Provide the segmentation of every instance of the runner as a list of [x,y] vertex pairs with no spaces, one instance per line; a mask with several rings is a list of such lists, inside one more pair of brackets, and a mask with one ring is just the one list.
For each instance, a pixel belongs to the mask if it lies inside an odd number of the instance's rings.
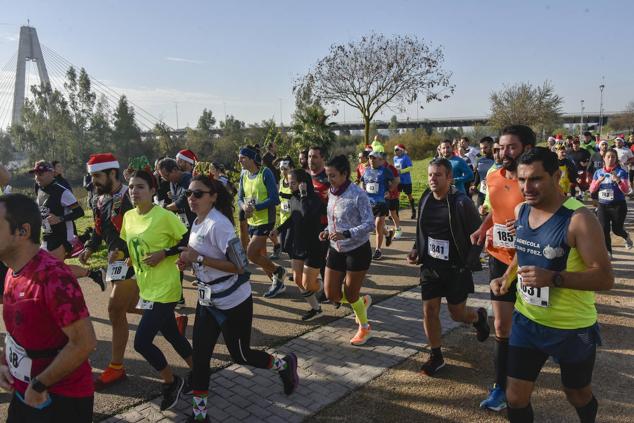
[[185,149],[179,151],[176,155],[175,159],[178,166],[183,172],[187,172],[192,175],[195,166],[198,159],[194,152],[190,150]]
[[56,422],[69,422],[88,423],[92,421],[94,395],[88,358],[97,345],[96,339],[82,292],[70,269],[45,250],[40,249],[41,219],[37,204],[27,197],[18,193],[0,197],[0,260],[8,265],[10,271],[5,282],[3,301],[3,318],[7,333],[0,360],[0,388],[12,394],[7,421],[13,423]]
[[392,234],[392,240],[399,240],[402,236],[402,230],[400,224],[399,210],[400,206],[399,201],[400,194],[399,190],[400,180],[399,172],[396,167],[391,164],[386,160],[383,160],[383,166],[392,173],[393,179],[389,189],[386,194],[386,202],[388,207],[389,215],[394,225],[394,230],[388,230],[388,234]]
[[155,196],[155,203],[162,207],[171,203],[173,201],[169,198],[170,194],[170,182],[166,180],[161,176],[159,166],[160,161],[167,157],[163,156],[155,160],[154,165],[154,176],[157,182],[157,193]]
[[477,207],[481,206],[485,201],[487,189],[486,180],[489,170],[491,169],[495,162],[493,155],[493,149],[494,141],[491,137],[487,136],[480,139],[480,153],[476,156],[475,169],[475,173],[474,171],[475,178],[473,186],[470,192],[472,195],[477,193]]
[[230,181],[225,169],[224,165],[218,162],[213,162],[211,167],[211,171],[214,178],[221,182],[227,190],[231,196],[235,196],[236,192],[235,188]]
[[612,245],[611,241],[610,228],[614,234],[624,238],[627,250],[632,249],[633,245],[632,239],[624,228],[624,224],[627,214],[627,206],[625,195],[630,192],[630,186],[628,178],[628,174],[620,165],[618,161],[618,155],[614,149],[608,149],[604,156],[604,167],[597,170],[594,174],[592,183],[589,190],[594,193],[598,193],[598,205],[597,216],[602,226],[607,250],[611,259],[612,257]]
[[64,169],[62,164],[59,160],[55,160],[51,162],[52,167],[53,165],[55,181],[64,187],[72,192],[72,189],[70,184],[63,176]]
[[174,311],[182,292],[179,273],[176,264],[179,246],[187,243],[187,229],[173,213],[153,204],[152,199],[155,193],[155,180],[149,171],[138,170],[132,173],[129,187],[130,197],[135,208],[127,212],[124,216],[120,236],[127,244],[130,255],[129,260],[133,265],[139,290],[139,300],[137,307],[143,314],[138,326],[134,342],[134,347],[160,375],[163,380],[162,392],[163,396],[160,406],[161,411],[171,408],[176,404],[184,386],[184,381],[179,375],[174,375],[163,354],[152,342],[159,331],[191,368],[192,364],[192,348],[185,336],[179,333]]
[[416,218],[415,200],[412,195],[412,178],[411,173],[413,170],[413,164],[403,144],[399,144],[394,147],[394,159],[393,157],[394,166],[399,172],[399,183],[398,188],[399,192],[405,193],[409,201],[412,211],[411,216],[412,220]]
[[307,321],[319,316],[322,312],[317,296],[320,289],[320,284],[318,280],[319,273],[324,264],[323,243],[319,238],[323,228],[321,222],[321,214],[322,202],[312,185],[311,178],[304,170],[292,170],[288,176],[289,187],[292,194],[288,202],[290,216],[275,230],[287,230],[284,248],[289,254],[292,261],[293,279],[299,289],[302,296],[311,307],[309,311],[302,315],[301,320]]
[[[326,152],[325,147],[314,145],[309,148],[308,157],[309,173],[312,179],[312,185],[322,200],[321,217],[322,230],[326,228],[328,224],[327,211],[327,207],[329,199],[329,193],[330,183],[327,176],[325,168]],[[322,247],[323,265],[319,271],[323,281],[325,277],[325,263],[329,245],[328,241],[322,241],[321,245]],[[322,289],[318,295],[320,302],[328,302],[325,294]]]
[[420,276],[423,311],[424,330],[432,352],[428,359],[423,365],[421,371],[429,376],[435,375],[445,364],[441,350],[441,325],[439,317],[442,296],[446,298],[451,317],[454,321],[473,324],[476,329],[478,341],[483,342],[488,338],[490,332],[487,313],[484,308],[474,309],[465,305],[469,294],[475,291],[471,272],[483,269],[478,258],[482,248],[471,244],[470,234],[476,230],[480,221],[476,207],[467,195],[451,187],[451,164],[447,159],[438,158],[431,161],[428,167],[428,177],[429,189],[424,192],[419,203],[419,213],[416,229],[416,240],[408,258],[409,264],[421,264],[421,272]]
[[[531,149],[536,143],[536,135],[529,127],[522,125],[513,125],[503,129],[499,141],[500,148],[503,153],[503,167],[487,176],[487,195],[485,202],[491,212],[484,220],[481,226],[471,237],[472,243],[482,245],[490,232],[492,239],[486,246],[489,257],[489,272],[490,280],[500,277],[506,270],[515,255],[514,242],[514,208],[524,200],[517,181],[517,167],[520,155]],[[508,340],[511,333],[513,306],[516,299],[515,281],[505,294],[500,296],[491,291],[490,296],[494,313],[494,323],[496,340],[494,357],[495,381],[488,397],[480,403],[480,407],[499,412],[507,406],[505,394],[507,375]]]
[[470,147],[470,139],[466,136],[462,136],[459,141],[458,146],[459,144],[459,151],[462,158],[466,157],[470,160],[464,160],[470,163],[474,169],[480,152],[477,147]]
[[[289,175],[294,168],[294,164],[290,156],[286,156],[286,157],[278,161],[281,177],[279,187],[280,209],[279,215],[280,217],[278,226],[276,230],[279,234],[283,251],[290,254],[289,247],[292,247],[292,240],[288,239],[289,228],[281,226],[290,218],[291,212],[289,200],[292,198],[292,192],[288,180]],[[288,279],[292,278],[291,274]]]
[[300,167],[305,170],[308,171],[309,168],[308,163],[308,157],[309,151],[307,150],[301,150],[299,154],[298,160],[299,160]]
[[567,153],[567,157],[572,161],[575,166],[575,177],[576,185],[579,189],[578,199],[582,200],[584,195],[589,188],[589,184],[593,174],[589,174],[589,170],[591,163],[591,153],[585,149],[581,148],[579,139],[573,139],[572,144],[572,149]]
[[279,358],[260,350],[253,350],[250,346],[253,311],[253,301],[249,278],[250,274],[244,270],[248,263],[237,239],[233,225],[233,200],[220,183],[198,174],[192,180],[187,192],[190,208],[198,215],[192,227],[188,246],[183,248],[178,264],[181,269],[192,266],[198,280],[199,298],[197,306],[193,337],[194,352],[192,378],[193,397],[192,402],[193,411],[189,421],[211,421],[207,408],[207,401],[210,371],[210,362],[218,337],[222,334],[233,361],[239,364],[274,370],[280,375],[287,395],[292,394],[299,382],[297,371],[297,357],[292,352],[283,358]]
[[575,407],[580,423],[595,422],[598,404],[591,387],[597,345],[601,345],[594,292],[612,289],[614,279],[600,226],[593,214],[574,198],[567,199],[558,186],[558,158],[545,148],[536,147],[521,157],[518,169],[518,179],[527,203],[516,206],[516,256],[504,275],[491,281],[491,289],[502,296],[516,271],[519,279],[518,295],[513,316],[513,329],[509,344],[507,397],[509,402],[508,417],[511,422],[533,422],[533,409],[530,401],[535,382],[546,360],[551,356],[560,367],[562,382],[567,399]]
[[275,224],[276,206],[279,202],[274,175],[267,167],[260,165],[260,157],[256,150],[249,145],[240,149],[238,158],[242,167],[245,171],[241,176],[238,194],[238,205],[244,213],[247,220],[250,239],[247,249],[247,254],[250,261],[258,265],[272,281],[270,288],[263,296],[267,298],[272,298],[285,291],[284,279],[286,272],[282,266],[276,266],[266,255],[266,241]]
[[369,166],[369,160],[368,158],[370,150],[364,150],[358,154],[358,163],[356,169],[356,174],[355,183],[360,185],[362,176],[365,171]]
[[564,144],[558,144],[556,148],[556,153],[558,157],[561,176],[559,182],[560,187],[565,194],[573,196],[575,195],[576,175],[576,170],[573,162],[567,158],[567,152]]
[[381,141],[381,136],[377,133],[374,137],[372,142],[370,146],[372,150],[376,152],[383,153],[385,152],[384,144]]
[[615,149],[618,155],[619,162],[621,166],[626,171],[630,165],[634,164],[634,154],[625,144],[625,140],[621,137],[617,137],[615,140],[615,145],[614,149]]
[[120,166],[115,156],[109,153],[91,155],[87,163],[87,168],[97,193],[94,203],[93,214],[95,230],[78,260],[85,265],[93,253],[99,250],[104,240],[108,253],[108,270],[106,278],[112,283],[112,290],[108,304],[108,313],[112,328],[111,359],[109,365],[95,380],[95,389],[99,391],[117,382],[125,380],[127,376],[123,364],[124,355],[129,333],[127,313],[140,314],[136,307],[138,300],[138,287],[133,277],[134,273],[133,268],[128,266],[125,261],[130,257],[126,243],[120,237],[120,233],[124,214],[133,208],[128,191],[128,187],[119,180]]
[[168,210],[177,213],[182,223],[189,229],[192,223],[195,218],[195,214],[189,209],[185,192],[188,187],[192,177],[191,171],[182,171],[175,160],[171,158],[164,158],[159,163],[159,172],[162,178],[170,183],[170,194],[172,202],[163,206]]
[[466,186],[473,180],[474,176],[473,172],[467,163],[461,158],[455,155],[454,154],[452,142],[449,140],[443,140],[438,147],[439,156],[451,161],[452,167],[453,183],[459,191],[466,193]]
[[585,149],[592,154],[596,151],[595,140],[591,132],[587,131],[583,133],[583,141],[581,145],[581,147]]
[[359,295],[362,283],[373,259],[368,235],[374,227],[374,220],[369,198],[360,187],[350,182],[350,164],[344,155],[333,157],[327,164],[326,170],[330,184],[328,208],[328,226],[320,235],[320,239],[330,241],[324,281],[324,288],[328,299],[334,303],[350,303],[359,325],[356,335],[349,341],[353,345],[364,345],[371,336],[371,329],[367,316],[367,310],[371,304],[371,296],[365,295],[362,299]]
[[[11,175],[9,171],[5,166],[0,163],[0,193],[4,193],[5,189],[8,185],[11,179]],[[6,265],[0,260],[0,292],[4,292],[4,282],[7,271]],[[0,300],[1,302],[1,295]]]
[[[37,203],[40,208],[42,223],[43,237],[42,248],[50,252],[53,256],[62,261],[69,257],[74,250],[73,247],[76,237],[74,221],[84,216],[84,212],[72,192],[55,181],[53,168],[50,163],[43,161],[38,161],[29,173],[35,174],[35,180],[38,187],[37,198]],[[89,277],[105,291],[104,275],[100,269],[92,270],[76,265],[68,265],[76,278]]]

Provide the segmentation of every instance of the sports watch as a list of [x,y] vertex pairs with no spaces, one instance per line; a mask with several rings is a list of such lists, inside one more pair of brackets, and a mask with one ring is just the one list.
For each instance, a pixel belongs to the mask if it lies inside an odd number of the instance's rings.
[[38,380],[37,377],[33,377],[31,381],[31,386],[36,393],[41,393],[48,389],[48,387]]
[[556,272],[553,277],[552,280],[552,282],[553,286],[558,288],[562,287],[563,283],[563,278],[560,272]]

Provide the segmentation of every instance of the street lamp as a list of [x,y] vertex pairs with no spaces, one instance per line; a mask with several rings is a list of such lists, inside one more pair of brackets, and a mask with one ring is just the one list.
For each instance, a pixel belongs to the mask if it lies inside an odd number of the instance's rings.
[[599,133],[599,142],[601,139],[602,132],[603,116],[603,93],[605,86],[606,85],[602,83],[599,87],[600,89],[600,112]]
[[580,135],[582,135],[584,130],[583,129],[584,110],[584,101],[582,98],[580,101],[581,107],[580,126]]

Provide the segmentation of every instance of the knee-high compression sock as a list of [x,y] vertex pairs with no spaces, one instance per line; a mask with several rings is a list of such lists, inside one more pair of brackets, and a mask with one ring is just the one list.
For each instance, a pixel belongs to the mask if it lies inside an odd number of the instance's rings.
[[194,390],[192,398],[192,405],[194,421],[205,421],[207,414],[207,404],[208,390]]
[[506,389],[507,375],[507,362],[509,346],[509,338],[496,337],[494,362],[495,372],[495,382],[496,386],[501,388],[504,390]]
[[314,310],[318,310],[321,308],[317,299],[316,293],[311,291],[303,290],[300,289],[300,293],[301,295],[311,307]]
[[598,409],[598,403],[595,397],[593,396],[589,403],[582,407],[576,407],[576,411],[579,417],[581,423],[593,423],[595,422]]
[[341,302],[342,304],[346,304],[349,303],[346,297],[345,290],[343,286],[342,289],[342,295]]
[[529,403],[527,407],[521,408],[515,408],[507,407],[507,415],[511,423],[532,423],[534,419],[532,405]]
[[368,325],[367,311],[363,297],[359,297],[356,302],[350,304],[360,324],[365,327]]

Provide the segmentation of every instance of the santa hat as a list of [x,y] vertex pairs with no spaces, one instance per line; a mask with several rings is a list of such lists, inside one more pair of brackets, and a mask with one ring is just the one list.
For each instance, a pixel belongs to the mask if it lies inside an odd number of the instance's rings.
[[109,153],[100,153],[91,155],[87,163],[87,169],[88,173],[93,173],[103,171],[109,169],[119,169],[120,167],[119,163],[113,154]]
[[406,149],[404,145],[405,144],[397,144],[394,148],[395,150],[399,149],[403,151],[406,151]]
[[196,155],[190,150],[185,149],[179,151],[176,156],[177,161],[179,159],[194,165],[197,160],[198,162]]
[[557,134],[556,136],[556,140],[561,140],[563,139],[563,135],[561,134]]

